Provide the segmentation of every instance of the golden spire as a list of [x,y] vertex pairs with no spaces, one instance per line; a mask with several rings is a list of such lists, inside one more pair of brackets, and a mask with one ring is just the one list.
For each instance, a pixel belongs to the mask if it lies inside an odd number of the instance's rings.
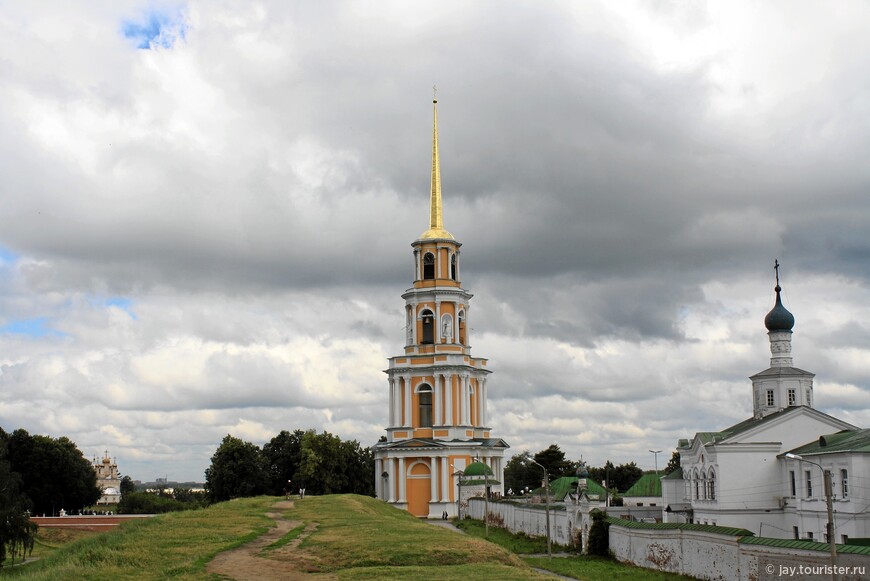
[[[437,111],[437,99],[435,99],[433,94],[433,145],[430,201],[430,222],[429,229],[421,235],[420,239],[434,239],[439,238],[454,239],[452,235],[443,228],[442,203],[440,168],[438,140]],[[434,94],[435,87],[433,87]]]

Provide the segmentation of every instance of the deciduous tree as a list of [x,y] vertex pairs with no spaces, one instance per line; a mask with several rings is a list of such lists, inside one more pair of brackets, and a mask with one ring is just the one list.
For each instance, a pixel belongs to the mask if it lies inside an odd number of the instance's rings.
[[205,473],[206,478],[205,487],[211,502],[220,502],[234,498],[254,496],[267,493],[269,489],[269,478],[264,456],[256,445],[227,434],[212,457],[210,466]]

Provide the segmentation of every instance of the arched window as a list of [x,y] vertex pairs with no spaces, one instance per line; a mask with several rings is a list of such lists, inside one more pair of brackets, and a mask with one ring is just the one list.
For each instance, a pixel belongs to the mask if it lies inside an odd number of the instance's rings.
[[433,423],[432,418],[432,388],[427,384],[423,384],[417,387],[418,395],[419,417],[419,427],[432,427]]
[[710,467],[707,484],[708,484],[708,489],[707,498],[714,501],[716,497],[715,492],[715,474],[714,470]]
[[421,344],[434,344],[434,314],[429,310],[425,310],[421,312],[422,328],[422,337]]
[[435,279],[435,257],[431,252],[427,252],[423,258],[423,280],[431,280]]
[[455,254],[454,254],[451,259],[451,279],[455,281],[457,280],[457,258]]
[[699,476],[697,469],[696,468],[693,472],[692,478],[694,482],[694,499],[700,499],[700,492],[699,485],[700,481]]
[[458,342],[462,344],[466,344],[466,327],[465,312],[464,310],[460,310],[457,316],[458,318]]

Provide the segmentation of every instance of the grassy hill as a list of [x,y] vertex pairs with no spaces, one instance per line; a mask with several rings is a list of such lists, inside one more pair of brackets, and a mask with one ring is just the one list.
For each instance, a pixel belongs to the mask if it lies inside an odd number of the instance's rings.
[[[430,525],[374,499],[353,495],[335,495],[277,504],[279,499],[268,497],[235,500],[198,511],[175,513],[123,524],[119,529],[72,542],[51,552],[41,551],[43,558],[28,565],[0,570],[0,579],[78,580],[87,579],[220,579],[218,574],[207,571],[207,565],[220,552],[225,567],[238,567],[240,578],[400,579],[439,580],[472,578],[477,581],[543,579],[513,554],[491,543]],[[234,554],[225,552],[245,546]]]

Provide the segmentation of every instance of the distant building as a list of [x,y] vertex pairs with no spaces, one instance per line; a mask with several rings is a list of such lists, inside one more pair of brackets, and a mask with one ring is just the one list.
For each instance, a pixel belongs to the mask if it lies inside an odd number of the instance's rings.
[[97,479],[97,486],[102,491],[102,495],[96,504],[116,504],[120,502],[121,495],[120,486],[120,476],[116,462],[109,458],[107,449],[102,460],[98,460],[95,456],[93,460],[93,466]]
[[443,227],[440,168],[438,149],[437,114],[435,109],[430,202],[430,227],[413,243],[414,273],[413,286],[404,292],[405,345],[404,354],[388,359],[389,407],[386,439],[373,447],[376,465],[375,488],[378,498],[420,517],[440,518],[445,512],[452,516],[457,514],[458,487],[466,469],[476,460],[485,465],[492,475],[491,493],[503,494],[503,458],[507,443],[491,434],[487,404],[489,371],[486,359],[471,356],[469,314],[471,294],[460,286],[460,243]]
[[[846,422],[814,409],[813,374],[794,367],[791,354],[791,340],[794,316],[782,305],[778,275],[775,306],[765,318],[771,353],[770,368],[751,377],[754,413],[752,417],[719,431],[698,433],[690,440],[680,440],[678,446],[682,468],[662,479],[666,521],[745,528],[762,537],[826,540],[827,514],[822,467],[833,475],[834,534],[837,542],[844,543],[849,539],[870,537],[870,487],[864,485],[870,478],[870,430],[861,430]],[[788,459],[785,454],[796,454],[804,460]]]
[[649,472],[642,475],[622,496],[624,506],[662,506],[662,477],[659,473],[653,472]]

